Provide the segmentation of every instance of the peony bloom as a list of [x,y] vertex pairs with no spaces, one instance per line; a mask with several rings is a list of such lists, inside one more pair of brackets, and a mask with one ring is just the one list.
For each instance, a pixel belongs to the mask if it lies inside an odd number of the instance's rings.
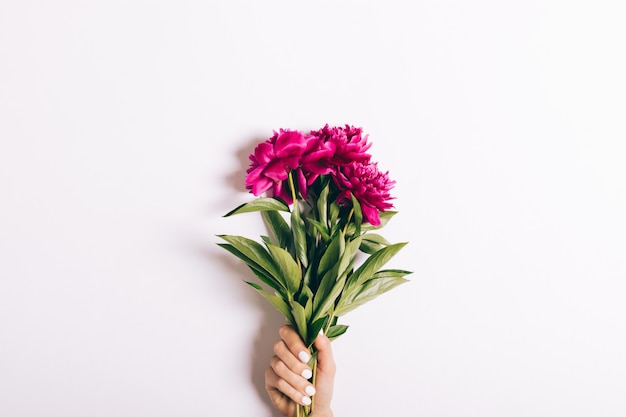
[[312,136],[306,136],[301,132],[282,129],[265,142],[258,145],[253,154],[249,156],[251,162],[245,182],[246,188],[250,190],[254,195],[258,196],[271,189],[274,196],[280,197],[290,204],[292,203],[292,194],[287,180],[290,172],[300,194],[306,199],[307,193],[307,188],[321,175],[331,174],[332,170],[330,161],[335,152],[335,146],[331,143],[325,143],[322,139]]
[[[306,184],[310,185],[321,175],[330,174],[333,170],[331,161],[335,154],[336,148],[334,144],[330,142],[325,142],[321,138],[311,135],[307,138],[307,148],[301,160],[301,169],[306,180]],[[302,194],[306,195],[306,191]]]
[[279,133],[275,131],[273,136],[256,147],[253,154],[249,156],[251,164],[247,171],[248,174],[245,181],[246,188],[250,190],[256,197],[272,188],[274,189],[274,195],[280,195],[284,194],[283,186],[282,182],[287,180],[289,172],[298,168],[302,156],[307,147],[306,138],[302,132],[289,130],[280,129]]
[[324,142],[326,146],[333,149],[334,153],[331,158],[327,161],[328,165],[338,168],[342,166],[356,161],[361,162],[370,161],[371,155],[365,152],[372,146],[367,141],[368,135],[362,136],[362,129],[347,125],[343,127],[330,127],[327,123],[323,128],[317,131],[311,131],[311,135],[320,139]]
[[343,166],[334,176],[335,183],[340,191],[337,201],[341,203],[351,200],[350,193],[352,193],[359,202],[363,214],[364,220],[375,226],[380,225],[379,211],[384,211],[393,207],[393,205],[387,201],[393,199],[390,195],[390,190],[396,182],[390,180],[388,176],[388,172],[383,173],[378,170],[377,163],[367,162],[354,162]]

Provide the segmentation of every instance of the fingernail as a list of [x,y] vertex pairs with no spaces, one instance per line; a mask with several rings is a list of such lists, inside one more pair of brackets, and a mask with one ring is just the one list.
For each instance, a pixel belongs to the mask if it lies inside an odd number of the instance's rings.
[[304,396],[302,399],[302,404],[306,406],[310,405],[311,404],[311,400],[308,396]]
[[316,391],[314,387],[312,386],[307,386],[305,390],[308,396],[312,396],[315,395]]
[[306,351],[302,351],[298,353],[298,358],[304,363],[308,363],[309,359],[310,359],[309,355]]
[[323,336],[324,334],[324,329],[323,328],[321,329],[320,330],[318,334]]
[[312,371],[309,369],[304,369],[301,374],[302,377],[306,379],[310,379],[312,376]]

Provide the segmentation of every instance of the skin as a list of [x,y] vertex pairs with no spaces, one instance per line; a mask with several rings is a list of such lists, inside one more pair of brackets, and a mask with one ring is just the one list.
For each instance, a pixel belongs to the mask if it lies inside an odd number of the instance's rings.
[[310,398],[309,392],[314,394],[315,400],[313,417],[334,417],[330,406],[336,369],[330,342],[326,336],[320,334],[314,343],[318,353],[318,361],[315,388],[305,376],[312,369],[302,360],[297,356],[302,352],[308,352],[306,346],[292,327],[285,324],[279,330],[280,340],[274,344],[274,356],[270,359],[270,364],[265,374],[265,388],[272,402],[278,411],[285,417],[294,417],[296,403],[306,405],[304,398]]

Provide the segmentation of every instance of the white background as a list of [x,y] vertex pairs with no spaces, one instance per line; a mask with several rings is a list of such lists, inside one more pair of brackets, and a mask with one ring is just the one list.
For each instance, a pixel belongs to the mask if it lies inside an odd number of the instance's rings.
[[261,380],[282,318],[241,280],[253,278],[245,266],[217,246],[216,233],[239,234],[254,238],[265,232],[256,214],[223,219],[221,215],[252,197],[242,186],[249,152],[277,128],[316,129],[327,123],[361,125],[370,136],[374,158],[397,182],[394,204],[399,213],[383,231],[388,240],[411,242],[388,265],[413,271],[410,282],[343,317],[350,330],[333,344],[338,370],[334,406],[336,417],[367,416],[483,417],[626,416],[626,121],[626,13],[622,1],[315,1],[4,1],[0,1],[0,411],[2,417],[199,416],[272,416]]

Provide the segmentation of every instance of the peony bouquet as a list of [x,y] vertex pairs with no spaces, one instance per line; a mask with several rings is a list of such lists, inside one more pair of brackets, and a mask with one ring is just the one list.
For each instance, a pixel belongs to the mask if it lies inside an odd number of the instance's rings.
[[[224,216],[260,211],[270,236],[261,236],[262,243],[241,236],[219,235],[225,242],[219,245],[246,263],[259,281],[247,282],[275,307],[296,330],[311,352],[313,375],[315,379],[316,357],[313,342],[319,332],[323,331],[332,340],[343,334],[349,327],[337,322],[346,313],[407,281],[404,277],[412,272],[397,269],[382,268],[407,242],[392,244],[377,232],[394,214],[390,192],[395,182],[389,179],[388,173],[380,171],[367,152],[371,145],[361,129],[350,126],[326,127],[309,133],[282,128],[265,142],[258,144],[251,155],[245,185],[257,198],[234,209]],[[297,416],[306,416],[312,414],[314,403],[310,406],[297,406]]]

